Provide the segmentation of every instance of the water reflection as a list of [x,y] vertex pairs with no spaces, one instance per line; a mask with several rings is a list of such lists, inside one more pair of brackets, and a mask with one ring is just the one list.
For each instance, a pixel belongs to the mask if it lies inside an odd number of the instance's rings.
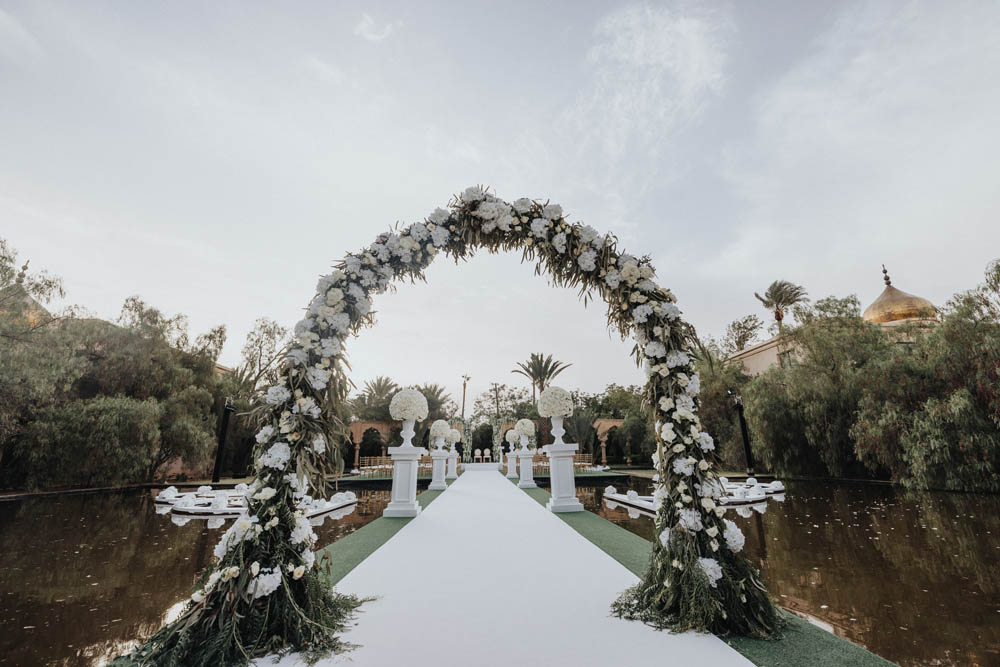
[[[97,665],[156,631],[170,613],[187,598],[200,571],[210,563],[212,551],[222,533],[204,521],[191,521],[180,527],[156,512],[151,496],[144,492],[100,495],[82,495],[0,502],[0,552],[5,560],[0,570],[0,665]],[[355,490],[359,501],[352,513],[314,528],[322,547],[380,516],[389,499],[389,490]]]
[[[745,532],[747,553],[760,563],[770,590],[788,608],[814,618],[821,625],[901,665],[1000,665],[1000,496],[941,493],[910,494],[883,486],[790,482],[785,503],[768,503],[767,512],[744,518],[727,513]],[[603,488],[578,488],[578,496],[588,509],[645,538],[653,539],[653,522],[647,517],[630,518],[626,508],[610,509],[603,503]],[[631,487],[644,496],[651,493],[650,481],[634,478]]]

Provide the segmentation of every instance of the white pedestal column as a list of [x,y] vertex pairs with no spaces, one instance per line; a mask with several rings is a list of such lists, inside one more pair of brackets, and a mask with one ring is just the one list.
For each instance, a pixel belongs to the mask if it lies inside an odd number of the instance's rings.
[[537,484],[533,481],[533,452],[525,448],[518,450],[518,454],[520,477],[518,485],[519,488],[537,488]]
[[388,452],[393,461],[393,474],[391,499],[382,515],[386,517],[416,517],[422,510],[416,500],[416,494],[418,467],[419,459],[426,453],[425,449],[412,446],[410,442],[414,434],[413,421],[409,420],[404,422],[402,433],[404,446],[388,448]]
[[507,455],[507,471],[506,478],[518,478],[517,465],[517,457],[516,450],[512,448]]
[[573,457],[578,448],[578,444],[552,444],[544,448],[548,454],[550,462],[551,497],[546,506],[552,512],[576,512],[585,510],[583,505],[577,498],[575,492],[575,474]]
[[431,450],[430,454],[433,463],[432,472],[432,479],[428,489],[431,490],[443,490],[447,489],[447,484],[445,480],[446,466],[449,453],[442,449],[436,448]]
[[457,479],[457,471],[458,453],[453,449],[449,454],[447,464],[447,468],[446,479]]

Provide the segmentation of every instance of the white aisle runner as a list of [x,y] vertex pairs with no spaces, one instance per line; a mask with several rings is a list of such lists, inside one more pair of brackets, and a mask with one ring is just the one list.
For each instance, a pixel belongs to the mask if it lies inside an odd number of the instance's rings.
[[[320,665],[350,663],[362,666],[428,666],[513,667],[528,665],[578,667],[593,665],[603,667],[753,665],[715,636],[690,633],[677,635],[609,616],[610,603],[638,578],[495,471],[467,471],[423,512],[337,584],[341,592],[381,598],[364,606],[356,627],[343,637],[361,648]],[[300,664],[292,657],[280,662],[284,665]]]

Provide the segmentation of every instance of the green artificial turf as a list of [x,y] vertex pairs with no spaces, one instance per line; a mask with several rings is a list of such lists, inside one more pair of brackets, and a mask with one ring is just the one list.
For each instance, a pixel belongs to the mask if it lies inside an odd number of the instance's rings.
[[[793,614],[783,611],[787,624],[782,631],[782,636],[776,640],[760,640],[741,637],[723,637],[722,639],[749,660],[760,667],[804,667],[813,665],[827,667],[884,667],[894,664],[849,641],[824,630]],[[639,577],[644,575],[652,547],[650,542],[589,511],[554,514],[588,540]],[[550,493],[543,489],[523,489],[532,498],[544,506],[549,501]]]
[[[390,539],[413,518],[389,517],[380,517],[318,551],[317,559],[323,569],[328,562],[330,567],[326,577],[331,586],[336,584],[366,558]],[[436,490],[426,490],[416,496],[418,502],[423,510],[444,491]],[[449,485],[455,480],[447,480]]]

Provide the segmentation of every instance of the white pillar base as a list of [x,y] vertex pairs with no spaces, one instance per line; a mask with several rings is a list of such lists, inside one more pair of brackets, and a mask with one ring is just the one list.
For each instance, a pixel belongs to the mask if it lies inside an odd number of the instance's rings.
[[526,450],[519,450],[517,456],[519,463],[520,478],[518,484],[518,488],[537,488],[537,484],[533,481],[533,451],[524,449]]
[[517,457],[516,450],[511,450],[507,455],[507,471],[506,478],[518,478],[517,461]]
[[458,475],[457,470],[458,455],[456,451],[453,450],[449,455],[447,463],[447,468],[446,479],[457,479]]
[[392,447],[388,448],[388,452],[393,461],[393,475],[391,499],[383,513],[383,517],[416,517],[422,509],[416,499],[417,476],[419,459],[427,452],[424,448],[419,448],[411,446]]
[[576,498],[575,487],[575,473],[573,461],[573,456],[578,448],[578,444],[553,444],[545,447],[544,451],[548,454],[550,462],[551,497],[545,508],[557,513],[585,511],[584,505]]
[[445,478],[445,473],[446,465],[449,454],[446,450],[433,449],[430,454],[433,461],[432,474],[432,480],[428,488],[430,490],[445,490],[448,488]]

